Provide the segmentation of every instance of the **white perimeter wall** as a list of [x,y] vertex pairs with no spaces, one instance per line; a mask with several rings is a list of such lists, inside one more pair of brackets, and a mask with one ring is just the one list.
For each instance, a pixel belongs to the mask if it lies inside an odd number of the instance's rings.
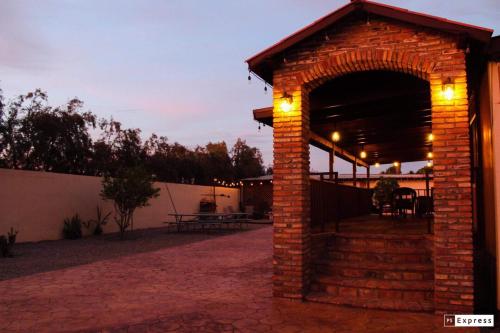
[[[63,219],[78,213],[83,220],[96,219],[96,206],[100,205],[104,212],[114,212],[112,202],[102,200],[100,196],[102,178],[96,177],[4,169],[0,169],[0,234],[6,234],[11,226],[19,230],[18,242],[62,239]],[[165,226],[162,222],[175,220],[167,214],[175,212],[165,187],[168,185],[176,208],[179,213],[194,213],[199,211],[199,203],[202,198],[212,199],[213,187],[192,185],[156,182],[154,186],[160,188],[160,196],[149,201],[151,205],[137,210],[134,216],[134,229],[153,228]],[[216,187],[218,211],[222,212],[230,206],[237,212],[239,205],[239,190],[232,188]],[[115,232],[119,230],[111,215],[110,221],[104,228],[105,233]],[[83,228],[84,235],[88,234],[87,230]]]

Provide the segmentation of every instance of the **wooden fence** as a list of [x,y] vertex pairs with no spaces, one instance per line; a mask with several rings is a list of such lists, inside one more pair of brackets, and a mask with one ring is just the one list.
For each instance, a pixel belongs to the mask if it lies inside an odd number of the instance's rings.
[[372,190],[343,185],[338,185],[333,182],[316,180],[311,179],[311,228],[324,230],[327,224],[335,224],[338,231],[338,222],[342,219],[369,214],[372,210]]

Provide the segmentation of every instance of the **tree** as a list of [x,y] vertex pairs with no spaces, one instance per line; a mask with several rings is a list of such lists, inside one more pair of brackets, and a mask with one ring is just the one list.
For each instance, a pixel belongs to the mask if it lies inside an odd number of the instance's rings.
[[234,168],[234,172],[236,179],[241,179],[260,176],[264,174],[264,169],[261,152],[257,148],[248,146],[245,140],[238,138],[231,151],[232,161]]
[[120,169],[117,173],[116,177],[111,177],[107,175],[103,178],[101,196],[106,200],[113,200],[115,211],[115,219],[120,231],[120,237],[122,240],[129,225],[133,231],[133,215],[136,209],[142,207],[147,206],[150,199],[158,196],[159,188],[154,188],[152,178],[143,168],[139,167]]
[[161,181],[184,182],[203,184],[212,184],[215,177],[230,182],[236,179],[259,176],[264,174],[261,152],[256,148],[248,146],[244,140],[238,139],[229,153],[226,142],[210,142],[206,145],[190,149],[178,143],[169,143],[166,137],[153,134],[143,143],[141,136],[141,130],[137,128],[124,128],[120,122],[113,119],[99,119],[90,111],[83,112],[83,102],[76,98],[59,107],[49,106],[47,94],[38,88],[37,90],[17,97],[4,104],[3,94],[0,89],[0,167],[100,176],[107,175],[111,177],[118,176],[120,169],[141,167]]
[[86,173],[87,162],[91,157],[91,151],[92,141],[88,129],[90,127],[95,127],[95,116],[89,112],[80,112],[83,104],[79,99],[73,99],[61,107],[53,108],[47,104],[47,94],[38,89],[34,92],[19,96],[8,104],[7,111],[0,114],[0,155],[3,167],[46,171],[63,172],[79,174]]
[[230,181],[234,179],[234,171],[228,151],[226,143],[222,141],[214,143],[210,142],[204,147],[199,146],[195,148],[194,152],[197,163],[199,163],[199,175],[198,182],[205,184],[211,184],[214,178],[224,179]]
[[432,166],[430,167],[426,166],[421,168],[415,173],[420,174],[426,174],[424,173],[429,172],[429,174],[432,174],[433,172],[433,168]]
[[385,170],[387,171],[383,172],[381,173],[383,174],[401,174],[401,170],[400,167],[392,166]]

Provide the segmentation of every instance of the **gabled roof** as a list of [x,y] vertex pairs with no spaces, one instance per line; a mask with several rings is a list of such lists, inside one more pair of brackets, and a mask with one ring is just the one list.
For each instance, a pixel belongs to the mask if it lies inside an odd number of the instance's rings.
[[348,15],[356,11],[361,11],[410,23],[454,34],[463,35],[483,43],[489,43],[493,30],[446,19],[439,17],[411,11],[401,8],[378,3],[366,0],[351,0],[351,2],[331,13],[319,19],[306,27],[287,37],[270,47],[246,60],[250,70],[258,75],[267,82],[272,84],[272,69],[267,61],[282,52],[309,37],[337,22]]

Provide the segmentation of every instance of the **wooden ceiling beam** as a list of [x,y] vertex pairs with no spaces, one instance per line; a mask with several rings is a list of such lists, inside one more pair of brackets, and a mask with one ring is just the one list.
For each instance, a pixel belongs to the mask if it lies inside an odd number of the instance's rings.
[[310,136],[311,143],[321,149],[325,150],[330,151],[334,150],[335,154],[336,155],[350,162],[355,163],[360,166],[367,167],[370,165],[362,160],[358,158],[354,155],[346,150],[345,150],[338,146],[333,144],[332,142],[317,134],[311,131]]

